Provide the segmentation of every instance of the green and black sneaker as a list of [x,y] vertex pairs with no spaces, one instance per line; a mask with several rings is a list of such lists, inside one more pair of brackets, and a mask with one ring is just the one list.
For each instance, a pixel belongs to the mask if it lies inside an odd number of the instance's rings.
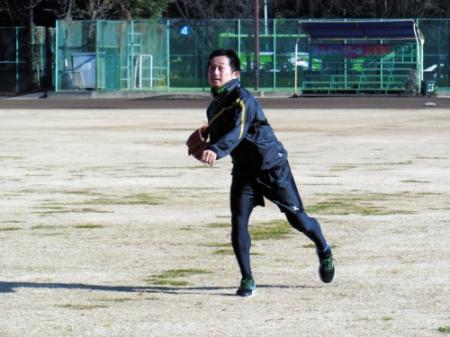
[[256,292],[256,286],[254,280],[250,277],[244,277],[241,281],[240,286],[237,291],[236,295],[244,297],[248,297],[254,295]]
[[332,282],[333,279],[335,274],[335,268],[331,248],[329,248],[323,252],[319,252],[317,253],[319,260],[320,265],[319,268],[319,274],[320,278],[324,283],[328,283]]

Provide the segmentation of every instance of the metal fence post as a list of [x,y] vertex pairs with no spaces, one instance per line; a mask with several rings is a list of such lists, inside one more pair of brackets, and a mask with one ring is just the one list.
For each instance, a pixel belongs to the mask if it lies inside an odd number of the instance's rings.
[[60,28],[59,30],[60,25],[60,21],[58,20],[56,21],[55,32],[55,43],[54,58],[55,56],[54,65],[54,71],[55,91],[59,91],[60,90],[59,79],[58,72],[59,74],[59,36]]
[[20,92],[19,91],[19,27],[16,27],[16,93]]
[[277,73],[276,69],[277,65],[277,41],[276,36],[277,32],[276,27],[276,20],[274,17],[273,22],[273,33],[272,31],[273,39],[273,84],[273,89],[275,93],[276,87]]
[[238,39],[237,51],[240,58],[241,56],[241,20],[239,17],[237,20],[237,30]]
[[170,20],[167,20],[166,27],[166,41],[167,55],[166,59],[167,67],[167,91],[170,91]]
[[254,41],[254,54],[255,86],[255,91],[259,90],[259,53],[260,43],[259,38],[259,0],[255,0],[254,3],[254,36],[255,34]]
[[99,64],[99,54],[100,56],[99,50],[99,46],[100,40],[99,35],[99,30],[101,22],[101,20],[96,20],[95,31],[96,37],[95,42],[96,40],[95,47],[95,57],[96,65],[95,88],[97,90],[99,90],[99,83],[101,83],[100,78],[99,78],[101,75],[99,69],[100,69]]

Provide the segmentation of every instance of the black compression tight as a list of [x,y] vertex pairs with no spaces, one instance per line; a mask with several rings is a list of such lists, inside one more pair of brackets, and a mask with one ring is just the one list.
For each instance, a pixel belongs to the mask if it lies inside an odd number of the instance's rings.
[[[253,207],[254,206],[249,203],[246,208],[241,202],[240,213],[232,215],[232,230],[231,235],[232,245],[241,271],[242,277],[248,277],[252,275],[250,263],[250,255],[251,239],[248,230],[248,223]],[[314,242],[318,250],[322,251],[326,249],[327,243],[323,235],[318,221],[314,218],[310,217],[304,212],[298,212],[294,213],[286,213],[286,217],[289,223],[296,229],[303,233]]]
[[239,265],[242,277],[251,277],[250,255],[251,239],[248,230],[248,223],[250,215],[254,206],[249,203],[243,206],[241,202],[241,211],[237,214],[232,215],[232,225],[231,238],[233,249]]
[[309,216],[304,212],[286,213],[286,217],[291,226],[303,233],[310,239],[315,243],[316,247],[319,251],[324,251],[327,247],[327,243],[325,239],[320,226],[318,222],[315,218]]

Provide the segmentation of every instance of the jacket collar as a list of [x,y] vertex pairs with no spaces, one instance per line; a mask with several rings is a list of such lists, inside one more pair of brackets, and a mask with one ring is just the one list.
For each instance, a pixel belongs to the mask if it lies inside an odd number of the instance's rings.
[[240,87],[240,83],[238,79],[234,79],[230,81],[223,86],[218,88],[211,88],[211,92],[213,96],[213,97],[222,96],[222,95],[225,96],[236,88]]

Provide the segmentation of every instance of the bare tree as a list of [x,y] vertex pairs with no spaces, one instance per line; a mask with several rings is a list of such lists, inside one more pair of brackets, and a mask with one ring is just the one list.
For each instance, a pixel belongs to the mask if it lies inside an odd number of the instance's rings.
[[304,0],[269,0],[269,16],[277,18],[282,18],[299,17],[303,16],[308,7],[307,2],[310,0],[306,0],[306,5]]
[[6,0],[0,0],[0,14],[4,14],[10,21],[12,25],[14,22],[14,18],[13,11],[10,4],[10,1]]
[[41,0],[0,0],[0,13],[4,13],[11,20],[11,24],[16,26],[23,25],[29,25],[30,21],[30,17],[33,18],[34,14],[34,9],[43,1]]
[[83,19],[87,20],[108,19],[123,19],[128,20],[140,18],[152,19],[161,17],[163,11],[167,9],[168,4],[171,0],[58,0],[58,4],[57,17],[64,19]]
[[334,17],[343,18],[391,18],[396,17],[400,18],[415,17],[445,17],[448,6],[450,6],[450,1],[446,0],[346,0],[271,0],[270,5],[272,17],[313,17],[330,18]]
[[442,16],[445,10],[439,0],[366,0],[362,1],[354,0],[318,0],[316,4],[320,7],[320,12],[322,17],[351,17],[355,18],[359,17],[388,18],[395,17],[399,18],[416,17],[431,17]]
[[248,18],[252,17],[253,9],[253,0],[232,1],[214,0],[174,0],[173,3],[175,9],[180,15],[188,18],[199,19],[228,18]]
[[167,9],[169,4],[172,0],[122,0],[123,8],[125,8],[127,2],[129,11],[131,16],[135,18],[148,18],[153,19],[161,17],[162,13]]

